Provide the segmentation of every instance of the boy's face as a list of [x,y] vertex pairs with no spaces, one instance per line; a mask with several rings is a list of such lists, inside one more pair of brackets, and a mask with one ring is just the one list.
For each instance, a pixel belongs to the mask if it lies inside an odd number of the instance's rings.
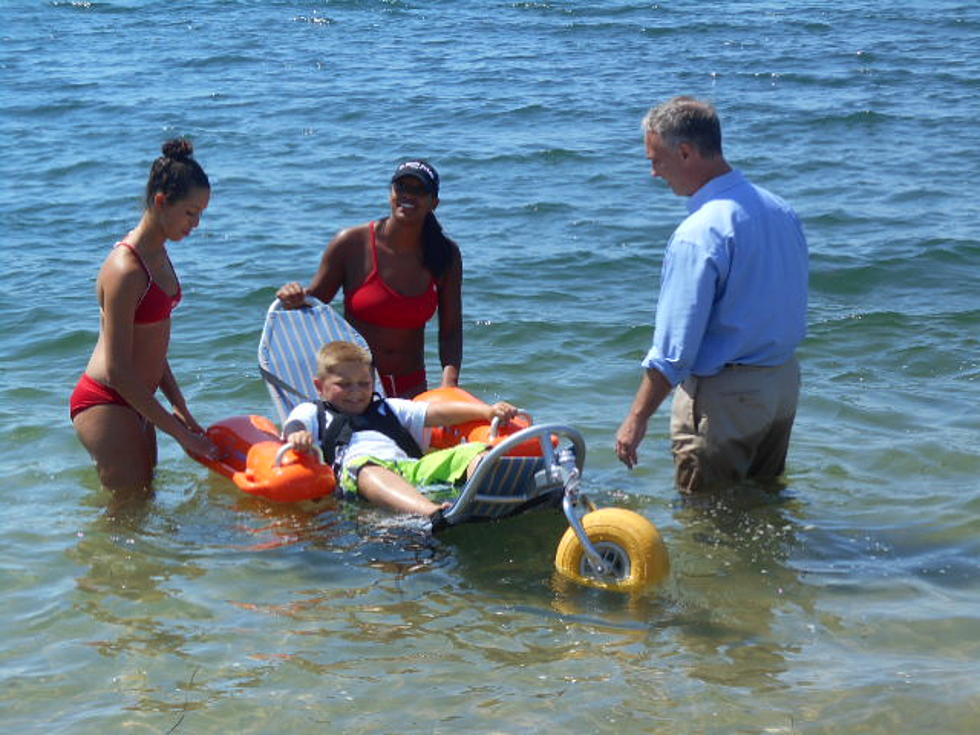
[[343,413],[352,414],[361,414],[367,409],[371,402],[374,386],[371,368],[358,362],[343,362],[336,365],[322,377],[315,378],[314,382],[321,398],[330,403]]

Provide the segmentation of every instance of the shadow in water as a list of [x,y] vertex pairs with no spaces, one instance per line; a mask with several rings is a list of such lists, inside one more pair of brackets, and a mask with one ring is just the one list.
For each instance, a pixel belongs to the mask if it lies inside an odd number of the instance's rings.
[[314,501],[281,504],[244,494],[223,478],[211,477],[210,495],[225,505],[230,527],[225,532],[229,549],[246,554],[282,552],[303,555],[311,568],[325,573],[333,567],[367,567],[383,571],[395,578],[424,571],[439,563],[446,555],[424,530],[422,518],[395,516],[358,501],[344,501],[332,496]]
[[179,590],[187,580],[202,576],[206,572],[192,557],[176,548],[173,540],[179,533],[179,525],[174,518],[159,512],[152,492],[139,494],[95,496],[91,502],[105,502],[105,511],[91,520],[78,534],[79,541],[66,554],[86,570],[75,579],[74,607],[102,625],[106,636],[87,642],[106,656],[118,655],[136,651],[155,655],[161,652],[182,653],[188,640],[164,618],[196,617],[203,611],[183,598]]
[[[630,630],[647,630],[651,620],[663,620],[662,601],[657,590],[630,595],[587,588],[559,577],[554,570],[555,551],[569,524],[559,509],[540,508],[497,522],[463,524],[431,536],[420,519],[391,515],[365,504],[328,499],[317,503],[277,504],[239,492],[229,480],[212,474],[194,479],[183,496],[176,488],[186,477],[164,476],[159,495],[109,500],[105,512],[87,527],[71,555],[88,569],[77,581],[81,607],[95,618],[118,625],[114,647],[124,647],[139,640],[138,631],[176,631],[167,611],[184,610],[190,617],[214,612],[194,609],[195,594],[182,595],[180,577],[196,579],[222,571],[222,577],[196,584],[196,592],[214,586],[230,588],[221,595],[228,604],[269,614],[304,617],[317,615],[338,596],[372,598],[373,584],[396,590],[404,580],[419,574],[433,574],[431,584],[461,596],[474,595],[490,606],[566,621],[576,616],[583,623]],[[245,587],[255,594],[245,594],[235,586],[241,575],[255,575],[256,584]],[[142,609],[122,605],[119,600],[154,603]],[[273,573],[278,586],[266,586]]]
[[559,542],[569,526],[563,512],[554,508],[534,510],[515,517],[484,524],[465,524],[439,535],[439,542],[451,545],[457,573],[462,582],[483,594],[494,596],[502,607],[553,620],[645,634],[656,620],[662,619],[664,602],[658,585],[628,593],[587,587],[563,576],[555,570],[555,555]]
[[675,639],[687,656],[690,674],[707,682],[762,690],[785,687],[779,677],[789,669],[788,658],[800,652],[800,635],[789,635],[780,626],[786,612],[793,610],[795,619],[813,617],[816,590],[803,582],[791,559],[799,544],[801,502],[783,490],[782,484],[747,482],[723,492],[683,497],[674,505],[674,518],[679,524],[668,539],[674,567],[670,592],[678,611],[673,623]]
[[523,597],[529,587],[538,586],[550,573],[556,547],[567,525],[564,516],[559,510],[543,508],[532,510],[510,518],[484,523],[467,523],[447,529],[436,537],[435,542],[451,549],[455,560],[455,570],[464,582],[484,592],[507,596],[519,591]]

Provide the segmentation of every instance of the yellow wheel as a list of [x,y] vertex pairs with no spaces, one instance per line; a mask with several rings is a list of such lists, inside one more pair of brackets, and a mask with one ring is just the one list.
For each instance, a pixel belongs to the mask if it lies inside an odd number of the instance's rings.
[[582,524],[590,541],[602,558],[606,568],[605,573],[601,575],[596,572],[573,528],[567,529],[558,547],[555,559],[555,568],[562,574],[580,583],[596,587],[621,590],[637,589],[663,580],[669,572],[669,557],[659,533],[649,520],[635,512],[619,508],[604,508],[586,514],[582,519]]

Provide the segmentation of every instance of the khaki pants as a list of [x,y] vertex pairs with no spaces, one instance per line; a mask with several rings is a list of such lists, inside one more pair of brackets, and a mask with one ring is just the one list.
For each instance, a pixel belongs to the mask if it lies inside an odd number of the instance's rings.
[[671,420],[671,435],[677,486],[684,493],[723,489],[747,478],[766,479],[778,477],[783,472],[800,390],[800,370],[795,356],[782,366],[768,367],[730,365],[717,375],[706,377],[690,377],[675,389]]

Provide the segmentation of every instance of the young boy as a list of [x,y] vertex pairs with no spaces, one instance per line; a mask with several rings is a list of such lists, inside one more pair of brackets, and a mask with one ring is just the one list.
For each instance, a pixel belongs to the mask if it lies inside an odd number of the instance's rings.
[[421,402],[395,398],[375,400],[371,353],[351,342],[338,341],[329,343],[319,350],[315,385],[322,401],[298,404],[286,419],[282,436],[300,451],[311,452],[315,446],[321,446],[326,461],[334,466],[340,488],[347,497],[359,494],[371,503],[399,512],[430,517],[451,504],[437,504],[418,491],[417,486],[439,483],[453,483],[469,477],[489,447],[482,443],[467,443],[421,456],[431,437],[425,427],[453,425],[475,420],[511,420],[519,411],[509,403],[501,402],[491,405],[466,402]]

